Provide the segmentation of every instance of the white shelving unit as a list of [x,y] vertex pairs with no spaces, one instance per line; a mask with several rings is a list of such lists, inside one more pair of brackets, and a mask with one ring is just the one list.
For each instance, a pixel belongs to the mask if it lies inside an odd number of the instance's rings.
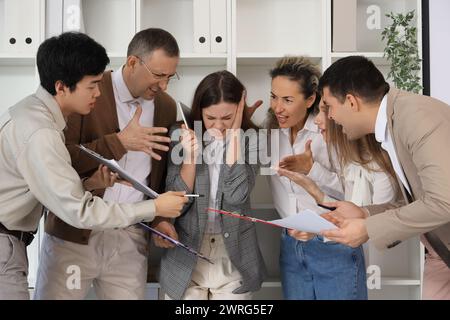
[[[0,0],[0,84],[2,99],[0,103],[0,112],[2,113],[21,98],[35,91],[38,82],[37,71],[35,65],[35,56],[38,45],[44,38],[44,19],[45,1],[41,0],[23,0],[19,1],[9,0]],[[9,14],[14,13],[21,13],[23,17],[14,21]],[[30,38],[31,42],[26,42],[26,38]],[[18,30],[17,34],[14,30]]]
[[[350,55],[363,55],[371,58],[386,76],[390,68],[383,56],[383,45],[380,34],[387,21],[384,15],[390,11],[401,12],[416,10],[419,48],[421,53],[421,0],[348,0],[356,1],[354,13],[348,13],[347,19],[356,25],[355,38],[356,51],[350,49],[333,53],[333,0],[71,0],[80,5],[83,30],[106,47],[111,60],[110,68],[116,69],[125,62],[127,46],[135,32],[148,27],[164,28],[173,34],[179,43],[181,55],[178,71],[182,80],[170,83],[168,91],[174,98],[190,105],[196,87],[202,78],[212,72],[225,69],[237,75],[247,88],[249,104],[261,98],[265,103],[255,114],[253,119],[257,124],[262,122],[269,106],[270,84],[269,71],[278,59],[286,55],[306,55],[324,70],[337,59]],[[26,95],[35,91],[38,81],[35,59],[36,50],[32,48],[23,52],[16,52],[4,45],[8,40],[2,24],[6,15],[5,9],[13,3],[20,5],[32,2],[39,8],[18,19],[23,24],[29,21],[39,21],[38,39],[34,39],[34,44],[40,43],[45,38],[68,29],[64,24],[70,14],[58,9],[50,11],[51,6],[62,6],[63,0],[0,0],[0,91],[2,98],[0,113]],[[412,239],[382,254],[369,245],[367,261],[381,267],[381,289],[369,290],[371,299],[419,299],[421,294],[421,280],[424,258],[423,249],[418,239]],[[258,225],[259,239],[268,268],[269,278],[255,297],[262,299],[282,299],[278,262],[280,230]],[[266,219],[277,218],[266,177],[258,177],[256,186],[252,194],[253,214]],[[33,286],[37,267],[39,245],[36,241],[29,249],[30,257],[30,284]],[[364,25],[379,10],[380,29],[370,30]],[[148,287],[148,298],[158,297],[159,284],[151,282]],[[158,264],[160,250],[153,247],[150,264],[153,268]]]

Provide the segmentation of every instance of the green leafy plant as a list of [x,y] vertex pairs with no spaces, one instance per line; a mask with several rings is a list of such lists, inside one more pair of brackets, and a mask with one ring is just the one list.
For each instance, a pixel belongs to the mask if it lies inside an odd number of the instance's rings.
[[414,10],[405,14],[396,14],[392,13],[385,15],[392,20],[392,23],[383,30],[382,35],[382,40],[387,42],[384,52],[384,57],[391,63],[391,68],[387,79],[392,79],[396,87],[403,90],[419,93],[423,89],[419,75],[421,68],[421,60],[419,57],[417,42],[417,28],[411,25],[414,15]]

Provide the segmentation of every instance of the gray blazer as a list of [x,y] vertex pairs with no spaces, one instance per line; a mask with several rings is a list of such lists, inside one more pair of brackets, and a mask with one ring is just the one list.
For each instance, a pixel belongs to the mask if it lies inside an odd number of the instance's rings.
[[[229,237],[224,237],[226,248],[231,261],[241,274],[243,279],[242,286],[236,289],[233,293],[239,294],[259,290],[266,275],[266,269],[257,240],[256,229],[254,223],[241,219],[220,215],[222,230],[223,234],[227,233]],[[201,198],[191,198],[182,211],[182,215],[176,219],[174,224],[181,242],[197,250],[200,248],[208,218],[206,211],[208,207],[210,187],[208,164],[197,164],[194,190],[189,190],[180,176],[181,165],[175,165],[169,155],[166,189],[170,190],[192,192],[206,195]],[[234,164],[231,168],[225,164],[221,166],[218,184],[217,197],[219,208],[226,211],[245,213],[250,210],[250,194],[254,186],[258,165],[246,164]],[[173,299],[181,299],[190,283],[192,274],[197,262],[197,257],[180,248],[166,249],[162,256],[160,275],[160,283],[163,291]],[[245,147],[246,155],[252,147],[247,140]],[[171,144],[171,151],[178,142],[176,141]]]

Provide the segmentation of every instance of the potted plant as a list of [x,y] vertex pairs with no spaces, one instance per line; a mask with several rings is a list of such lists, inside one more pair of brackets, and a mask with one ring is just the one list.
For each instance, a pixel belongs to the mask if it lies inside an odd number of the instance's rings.
[[390,71],[388,75],[388,79],[392,79],[397,88],[411,92],[418,93],[423,89],[419,75],[421,68],[421,60],[419,57],[417,42],[417,28],[411,24],[414,17],[415,12],[411,11],[406,14],[396,14],[392,13],[385,15],[392,20],[392,23],[385,28],[382,33],[382,41],[386,40],[386,46],[384,50],[384,57],[390,62],[391,66]]

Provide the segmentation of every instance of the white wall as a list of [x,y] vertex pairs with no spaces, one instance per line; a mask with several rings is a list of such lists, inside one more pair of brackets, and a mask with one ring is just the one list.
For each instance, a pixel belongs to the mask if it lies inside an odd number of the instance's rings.
[[447,80],[450,75],[450,30],[450,0],[429,0],[430,12],[430,82],[431,96],[450,104],[450,81]]

